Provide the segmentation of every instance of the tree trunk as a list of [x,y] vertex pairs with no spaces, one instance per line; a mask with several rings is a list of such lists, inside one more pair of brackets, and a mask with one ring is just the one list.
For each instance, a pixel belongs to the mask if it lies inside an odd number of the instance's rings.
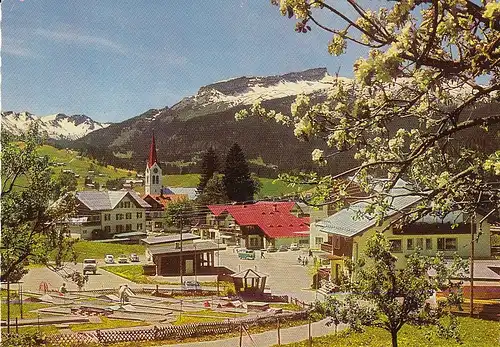
[[392,332],[391,330],[392,346],[392,347],[396,347],[398,346],[397,335],[398,332],[394,330]]

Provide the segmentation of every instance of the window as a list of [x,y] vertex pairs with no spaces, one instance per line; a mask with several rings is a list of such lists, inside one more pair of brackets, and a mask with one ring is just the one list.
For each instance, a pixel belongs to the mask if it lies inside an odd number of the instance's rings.
[[140,219],[141,217],[142,219],[142,212],[137,212],[136,214],[136,218]]
[[416,241],[416,247],[421,250],[423,249],[423,238],[417,238]]
[[131,206],[131,202],[130,201],[126,201],[125,203],[124,201],[124,207],[126,208],[130,208]]
[[137,230],[142,230],[142,223],[138,223],[140,224],[137,224]]
[[322,243],[323,243],[323,238],[321,237],[315,237],[315,244],[318,245]]
[[155,222],[155,228],[162,228],[163,225],[162,222]]
[[391,251],[396,252],[402,252],[402,240],[400,239],[391,239],[393,240],[389,240],[391,248]]
[[104,226],[104,231],[108,233],[111,231],[111,227],[108,225],[109,226]]
[[104,220],[107,221],[111,220],[111,214],[104,214]]
[[428,250],[432,250],[433,248],[432,243],[432,239],[430,238],[426,238],[425,241],[425,249]]
[[132,229],[132,225],[130,224],[126,224],[126,229],[124,230],[129,231],[133,230]]
[[334,249],[340,249],[341,240],[340,236],[334,236],[333,241],[333,245]]
[[438,238],[438,250],[443,250],[448,251],[457,250],[457,239],[455,238]]
[[309,239],[300,239],[299,242],[299,244],[308,244],[309,243]]
[[415,248],[414,239],[407,239],[407,250],[414,250]]
[[115,229],[117,233],[122,232],[123,232],[123,225],[116,225]]
[[126,213],[126,219],[132,219],[132,213]]
[[120,214],[116,214],[116,220],[120,220]]

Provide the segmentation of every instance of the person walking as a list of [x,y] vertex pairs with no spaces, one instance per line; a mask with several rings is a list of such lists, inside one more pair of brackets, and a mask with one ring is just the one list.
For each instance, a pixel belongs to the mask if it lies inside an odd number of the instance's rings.
[[261,259],[265,259],[264,250],[261,250]]

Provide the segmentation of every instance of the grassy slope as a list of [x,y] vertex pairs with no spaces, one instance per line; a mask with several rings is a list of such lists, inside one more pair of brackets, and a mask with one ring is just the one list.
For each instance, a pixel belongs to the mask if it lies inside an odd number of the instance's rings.
[[[90,159],[85,157],[77,158],[78,152],[70,150],[61,150],[48,145],[44,145],[39,150],[39,154],[48,156],[52,162],[66,163],[64,166],[53,166],[54,175],[58,175],[62,170],[71,169],[75,174],[79,174],[81,176],[77,179],[79,188],[83,190],[85,177],[86,177],[92,164],[95,168],[95,175],[94,180],[100,184],[105,184],[107,180],[120,178],[135,177],[136,172],[130,170],[130,177],[128,170],[117,168],[110,166],[105,167],[97,164]],[[105,176],[103,177],[98,177],[99,172]]]
[[[90,159],[85,157],[77,158],[78,152],[70,150],[61,150],[48,145],[43,145],[39,151],[40,155],[47,155],[52,162],[66,163],[64,166],[53,166],[54,175],[58,175],[63,169],[69,169],[81,176],[77,179],[79,189],[84,189],[84,181],[92,164],[95,172],[94,180],[101,185],[105,184],[107,180],[111,179],[126,178],[135,178],[136,172],[110,166],[105,167],[97,164]],[[274,179],[266,178],[259,178],[262,184],[262,188],[257,197],[258,198],[269,196],[276,196],[289,194],[294,192],[297,188],[291,188],[282,182],[273,183]],[[199,182],[199,174],[186,174],[182,175],[168,175],[163,177],[163,185],[175,187],[196,187]],[[135,189],[140,193],[144,193],[144,187],[136,187]],[[104,174],[103,178],[98,176],[99,173]]]
[[[398,347],[405,347],[486,347],[497,346],[500,336],[500,323],[470,318],[459,318],[460,322],[460,336],[462,340],[463,344],[451,339],[443,339],[438,337],[435,332],[435,328],[431,327],[421,328],[405,325],[398,335]],[[363,333],[348,333],[344,332],[337,335],[338,336],[330,335],[313,339],[313,345],[316,347],[327,347],[331,346],[342,347],[366,346],[375,347],[386,347],[391,346],[391,338],[388,332],[379,328],[368,327]],[[287,344],[288,347],[304,347],[308,346],[307,341],[303,341],[298,343]]]

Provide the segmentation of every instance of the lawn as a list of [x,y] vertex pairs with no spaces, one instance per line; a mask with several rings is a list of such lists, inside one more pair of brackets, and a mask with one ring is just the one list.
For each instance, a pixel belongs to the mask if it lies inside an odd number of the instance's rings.
[[138,284],[162,284],[162,282],[155,280],[149,276],[143,274],[143,269],[142,265],[119,265],[115,266],[105,266],[100,268]]
[[272,308],[280,308],[284,310],[293,311],[300,311],[303,309],[300,306],[292,303],[271,303],[270,306]]
[[[500,335],[500,322],[495,322],[463,317],[459,318],[460,324],[460,336],[463,342],[461,343],[451,339],[442,339],[437,336],[434,327],[428,327],[422,328],[405,325],[400,332],[398,336],[398,347],[405,347],[487,347],[498,346]],[[318,347],[327,347],[331,346],[342,347],[360,347],[364,346],[377,347],[387,347],[391,346],[391,338],[388,332],[379,328],[368,327],[363,333],[358,333],[343,331],[336,336],[329,335],[313,339],[313,346]],[[308,347],[307,341],[303,341],[298,343],[287,344],[286,347]]]
[[[41,308],[45,308],[53,305],[41,303],[29,303],[23,302],[23,319],[32,318],[37,318],[38,316],[37,312],[30,312]],[[20,318],[20,305],[11,303],[10,308],[10,317],[12,321],[15,317]],[[1,307],[1,319],[3,320],[7,319],[7,303],[2,302]]]
[[74,244],[74,249],[77,255],[77,261],[81,262],[86,258],[103,259],[106,254],[111,254],[117,257],[122,254],[129,255],[132,253],[135,253],[139,255],[139,257],[144,257],[146,247],[142,245],[129,245],[112,243],[94,242],[80,240]]

